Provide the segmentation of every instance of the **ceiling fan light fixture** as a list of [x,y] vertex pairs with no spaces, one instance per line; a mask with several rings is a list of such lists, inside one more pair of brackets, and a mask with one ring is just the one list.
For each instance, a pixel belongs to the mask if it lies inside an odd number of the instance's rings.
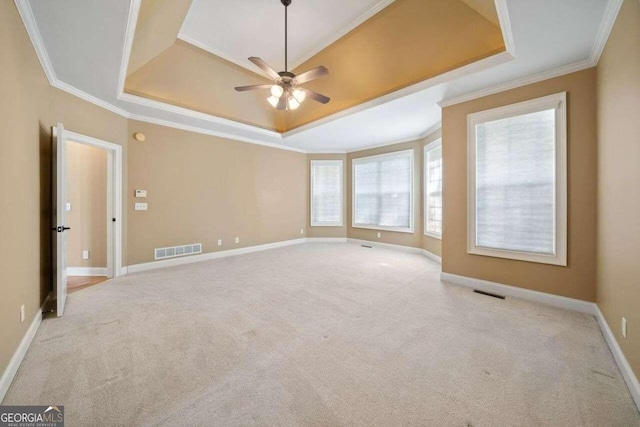
[[258,67],[272,80],[273,84],[262,84],[236,87],[235,90],[239,92],[262,89],[269,89],[271,94],[267,101],[274,107],[279,110],[296,110],[308,95],[312,100],[326,105],[330,100],[330,98],[321,94],[305,89],[297,89],[297,86],[328,75],[329,71],[323,66],[319,66],[313,69],[298,75],[288,71],[288,14],[287,10],[293,0],[279,0],[285,8],[285,47],[284,52],[285,62],[285,70],[277,72],[263,60],[257,57],[249,57],[248,60]]
[[306,98],[306,94],[304,91],[299,89],[295,89],[293,92],[293,97],[300,103],[304,102],[305,98]]
[[268,98],[268,102],[275,108],[277,107],[279,101],[279,97],[272,96]]
[[293,95],[288,98],[288,107],[290,110],[294,110],[297,109],[300,105],[300,104]]
[[279,85],[273,85],[271,88],[271,92],[272,96],[276,98],[280,98],[283,94],[284,93],[284,89]]

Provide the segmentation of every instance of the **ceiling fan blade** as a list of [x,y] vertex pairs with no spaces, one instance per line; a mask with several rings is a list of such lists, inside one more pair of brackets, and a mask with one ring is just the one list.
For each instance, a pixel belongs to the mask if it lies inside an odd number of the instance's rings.
[[279,110],[286,110],[287,104],[287,98],[286,94],[283,94],[280,98],[278,103],[276,107]]
[[329,70],[323,66],[318,67],[313,69],[296,76],[294,80],[298,84],[302,84],[309,81],[325,76],[329,74]]
[[264,84],[260,85],[251,85],[247,86],[235,87],[235,90],[240,92],[245,91],[255,90],[262,89],[269,89],[273,86],[270,84]]
[[307,96],[314,100],[323,104],[327,104],[330,100],[330,98],[321,94],[312,91],[304,88],[297,88],[305,92]]
[[257,66],[263,70],[268,76],[277,81],[280,80],[280,75],[264,61],[261,59],[257,57],[250,57],[249,60],[250,61]]

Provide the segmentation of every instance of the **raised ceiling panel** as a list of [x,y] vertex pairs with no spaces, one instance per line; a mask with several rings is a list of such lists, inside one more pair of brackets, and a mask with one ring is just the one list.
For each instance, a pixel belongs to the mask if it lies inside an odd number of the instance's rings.
[[181,26],[191,5],[192,0],[142,0],[140,7],[134,40],[128,66],[127,75],[132,74],[156,56],[174,44]]
[[325,106],[309,102],[286,116],[286,129],[295,128],[384,95],[504,51],[505,47],[501,30],[461,1],[451,0],[398,0],[383,11],[319,53],[293,71],[298,74],[320,65],[327,67],[331,73],[329,77],[310,82],[306,87],[331,97],[331,102]]
[[234,90],[234,85],[248,85],[265,83],[263,78],[236,65],[184,42],[177,42],[164,51],[127,78],[125,92],[174,105],[271,130],[276,130],[276,118],[271,107],[267,102],[267,91],[255,91],[239,93]]
[[[258,71],[246,58],[253,56],[259,56],[279,71],[284,70],[284,7],[279,0],[194,0],[180,32],[180,38],[223,58],[256,72]],[[316,53],[349,29],[381,10],[395,0],[293,0],[288,9],[289,19],[289,68],[293,68]]]
[[[275,110],[267,103],[268,91],[264,90],[238,93],[233,90],[234,86],[268,83],[267,79],[217,55],[181,40],[128,78],[125,87],[126,92],[202,112],[282,132],[287,131],[350,108],[381,96],[503,51],[505,47],[500,29],[460,0],[397,0],[312,57],[294,71],[298,74],[314,67],[324,65],[331,71],[329,76],[304,85],[308,88],[329,96],[332,102],[325,105],[307,99],[298,110],[285,112]],[[270,23],[270,18],[256,13],[255,22],[247,22],[242,33],[227,33],[225,28],[211,28],[208,34],[227,39],[229,43],[243,45],[245,36],[251,39],[248,44],[254,43],[253,54],[261,56],[279,70],[277,64],[261,53],[261,46],[268,37],[260,37],[262,30],[246,30],[255,26],[260,28]],[[235,21],[234,13],[243,14],[249,12],[233,9],[241,6],[223,6],[215,0],[194,0],[186,21],[192,20],[203,5],[219,7],[218,15],[227,15],[229,7],[233,10],[228,21]],[[302,9],[325,4],[319,0],[303,2],[294,0],[294,5],[301,5]],[[313,28],[316,18],[308,18],[307,27]],[[250,1],[254,6],[265,5],[266,1]],[[274,27],[283,28],[281,22]]]

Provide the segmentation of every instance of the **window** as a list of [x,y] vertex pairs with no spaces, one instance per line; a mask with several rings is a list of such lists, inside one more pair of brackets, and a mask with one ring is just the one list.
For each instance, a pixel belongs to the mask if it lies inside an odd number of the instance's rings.
[[356,159],[353,160],[353,227],[377,229],[404,232],[413,232],[413,149],[404,151]]
[[343,160],[311,160],[311,198],[311,226],[343,226],[343,195],[342,191],[343,185]]
[[558,265],[566,265],[567,238],[566,199],[566,93],[561,93],[534,100],[469,115],[468,120],[469,178],[468,211],[468,253]]
[[442,235],[442,191],[443,173],[442,150],[441,138],[424,147],[424,154],[425,204],[424,235],[441,239]]

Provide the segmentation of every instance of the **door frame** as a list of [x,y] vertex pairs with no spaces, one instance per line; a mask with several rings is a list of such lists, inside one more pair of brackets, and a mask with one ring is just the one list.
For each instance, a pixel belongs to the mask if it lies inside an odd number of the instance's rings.
[[[122,265],[123,243],[123,202],[123,163],[122,146],[117,144],[95,138],[64,129],[64,144],[68,141],[82,144],[105,150],[108,154],[107,178],[107,274],[109,278],[117,277],[126,273]],[[53,136],[57,138],[57,128],[53,126]]]

